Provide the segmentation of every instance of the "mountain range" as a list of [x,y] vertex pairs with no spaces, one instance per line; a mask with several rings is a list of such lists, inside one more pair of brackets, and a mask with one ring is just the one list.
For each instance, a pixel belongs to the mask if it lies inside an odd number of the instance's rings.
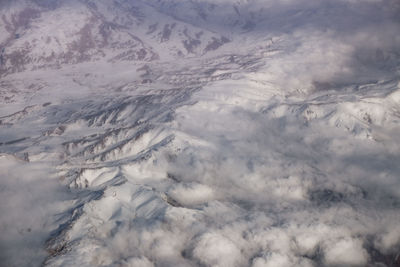
[[15,0],[1,0],[0,6],[0,262],[5,266],[339,266],[399,266],[400,232],[399,147],[400,113],[400,5],[397,0],[236,0]]

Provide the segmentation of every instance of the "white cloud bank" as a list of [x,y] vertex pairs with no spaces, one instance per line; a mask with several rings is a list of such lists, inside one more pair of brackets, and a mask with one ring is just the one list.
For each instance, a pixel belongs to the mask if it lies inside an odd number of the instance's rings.
[[54,174],[49,172],[49,166],[42,164],[27,163],[20,159],[6,155],[0,155],[0,230],[1,234],[0,243],[0,258],[1,266],[39,266],[47,255],[45,248],[45,242],[49,237],[50,233],[61,223],[65,222],[63,214],[71,203],[69,201],[71,197],[65,188],[60,185]]

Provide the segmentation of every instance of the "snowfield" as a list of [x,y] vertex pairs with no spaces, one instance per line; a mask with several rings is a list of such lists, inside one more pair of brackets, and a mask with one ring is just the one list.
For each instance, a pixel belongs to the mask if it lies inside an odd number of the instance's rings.
[[400,37],[399,2],[394,0],[263,1],[259,0],[237,1],[177,0],[145,1],[18,0],[0,2],[0,51],[3,59],[0,71],[0,266],[198,266],[239,267],[400,266]]

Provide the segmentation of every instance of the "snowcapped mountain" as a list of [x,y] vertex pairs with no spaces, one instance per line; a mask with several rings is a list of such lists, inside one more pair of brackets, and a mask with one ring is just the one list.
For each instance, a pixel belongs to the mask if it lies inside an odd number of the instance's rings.
[[75,64],[85,62],[98,62],[135,61],[148,62],[160,59],[165,60],[194,55],[201,55],[217,49],[230,40],[216,33],[196,27],[190,24],[172,18],[156,10],[144,1],[116,1],[110,6],[108,1],[67,1],[29,2],[18,1],[10,3],[3,8],[3,12],[1,29],[2,33],[1,47],[3,47],[1,72],[5,74],[26,70],[32,70],[46,68],[59,68],[65,64]]
[[0,1],[0,266],[381,266],[399,266],[400,228],[399,132],[400,128],[400,4],[394,0],[363,1],[359,0],[316,1],[206,0],[68,0]]

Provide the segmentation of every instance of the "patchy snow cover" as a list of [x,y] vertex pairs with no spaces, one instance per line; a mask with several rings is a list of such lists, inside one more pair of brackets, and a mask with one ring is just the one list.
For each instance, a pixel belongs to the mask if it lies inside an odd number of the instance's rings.
[[[41,43],[28,51],[34,55],[42,54],[40,46],[45,45],[61,53],[69,41],[65,34],[69,31],[75,38],[72,22],[83,27],[89,13],[124,27],[113,37],[117,48],[132,33],[140,37],[142,45],[162,57],[152,60],[110,61],[105,58],[62,64],[56,69],[48,69],[47,63],[36,69],[8,72],[1,77],[0,142],[0,263],[10,266],[280,266],[398,266],[400,249],[400,186],[399,173],[400,130],[399,21],[395,14],[400,10],[397,1],[257,1],[113,1],[30,2],[20,0],[17,5],[5,0],[0,12],[17,11],[29,5],[43,11],[40,17],[24,25],[24,36],[1,44],[13,49],[49,31],[51,27],[63,29],[50,34],[61,43]],[[113,55],[113,49],[105,47],[103,51],[107,56]],[[93,27],[93,41],[101,37]],[[207,41],[211,41],[210,51],[204,51]],[[186,45],[187,53],[175,54]],[[225,35],[230,40],[220,44]],[[3,22],[12,20],[4,15]]]

